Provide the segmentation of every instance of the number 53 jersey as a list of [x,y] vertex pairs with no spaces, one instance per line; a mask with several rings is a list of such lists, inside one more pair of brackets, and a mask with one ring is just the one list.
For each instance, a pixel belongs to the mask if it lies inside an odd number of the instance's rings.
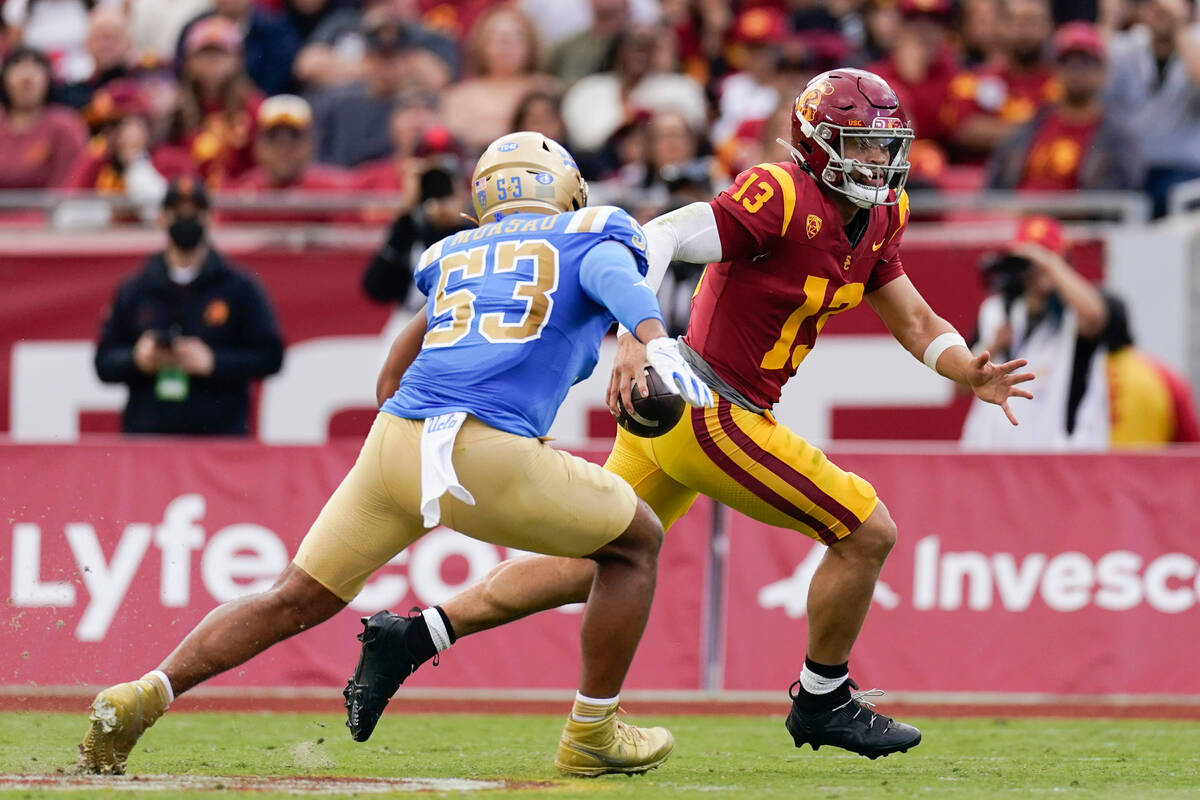
[[707,266],[693,299],[686,342],[724,380],[758,407],[769,408],[778,401],[782,387],[796,371],[830,317],[859,305],[865,295],[903,274],[898,249],[908,214],[908,196],[902,192],[897,204],[859,211],[866,216],[864,229],[854,242],[848,238],[838,208],[812,177],[794,163],[764,163],[748,169],[711,202],[722,245],[723,262]]
[[629,248],[642,275],[647,271],[645,240],[641,227],[624,211],[608,205],[555,215],[517,214],[446,238],[427,249],[415,268],[415,285],[429,297],[426,307],[427,328],[421,352],[403,376],[398,390],[381,409],[399,417],[420,419],[463,410],[499,430],[523,436],[545,436],[570,386],[591,374],[598,358],[599,344],[615,320],[610,311],[589,296],[580,285],[579,267],[588,251],[603,241],[617,241]]

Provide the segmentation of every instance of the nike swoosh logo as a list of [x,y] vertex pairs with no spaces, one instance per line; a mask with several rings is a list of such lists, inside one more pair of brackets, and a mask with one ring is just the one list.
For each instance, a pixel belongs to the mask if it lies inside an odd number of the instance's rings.
[[635,287],[639,286],[643,286],[649,288],[647,281],[643,277],[643,279],[632,285]]
[[883,245],[885,241],[881,239],[876,243],[872,243],[872,251],[878,251]]

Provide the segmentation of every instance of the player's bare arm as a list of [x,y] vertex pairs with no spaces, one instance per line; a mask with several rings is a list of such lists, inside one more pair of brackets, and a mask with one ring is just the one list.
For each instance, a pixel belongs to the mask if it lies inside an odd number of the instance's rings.
[[[868,296],[871,305],[900,344],[916,358],[924,360],[931,345],[940,337],[947,334],[957,337],[957,333],[951,324],[936,314],[920,294],[907,276],[902,275]],[[1028,364],[1023,358],[997,365],[990,362],[990,354],[986,351],[974,357],[964,344],[945,347],[931,365],[941,375],[969,387],[980,399],[999,405],[1014,426],[1018,423],[1007,402],[1012,397],[1032,398],[1032,393],[1016,385],[1034,380],[1035,374],[1015,372]]]
[[394,394],[404,373],[419,354],[427,325],[424,313],[418,313],[400,333],[393,342],[377,379],[376,390],[377,403],[381,405]]

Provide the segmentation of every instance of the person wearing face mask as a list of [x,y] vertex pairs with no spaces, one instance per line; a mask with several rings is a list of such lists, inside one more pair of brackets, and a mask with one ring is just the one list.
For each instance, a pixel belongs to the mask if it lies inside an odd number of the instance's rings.
[[208,242],[210,200],[199,180],[185,176],[169,184],[162,206],[162,222],[168,236],[165,249],[149,257],[141,270],[120,285],[102,326],[95,358],[96,373],[103,382],[127,384],[129,392],[122,418],[122,432],[133,434],[247,435],[250,383],[280,371],[284,343],[265,293],[251,277],[233,266]]

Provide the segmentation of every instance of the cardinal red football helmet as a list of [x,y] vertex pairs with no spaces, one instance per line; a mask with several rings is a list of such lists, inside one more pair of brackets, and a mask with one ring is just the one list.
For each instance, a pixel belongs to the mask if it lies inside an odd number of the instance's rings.
[[825,72],[813,78],[797,99],[792,117],[791,143],[780,140],[819,182],[863,208],[895,204],[909,173],[908,153],[914,133],[896,95],[883,78],[865,70],[844,68]]

